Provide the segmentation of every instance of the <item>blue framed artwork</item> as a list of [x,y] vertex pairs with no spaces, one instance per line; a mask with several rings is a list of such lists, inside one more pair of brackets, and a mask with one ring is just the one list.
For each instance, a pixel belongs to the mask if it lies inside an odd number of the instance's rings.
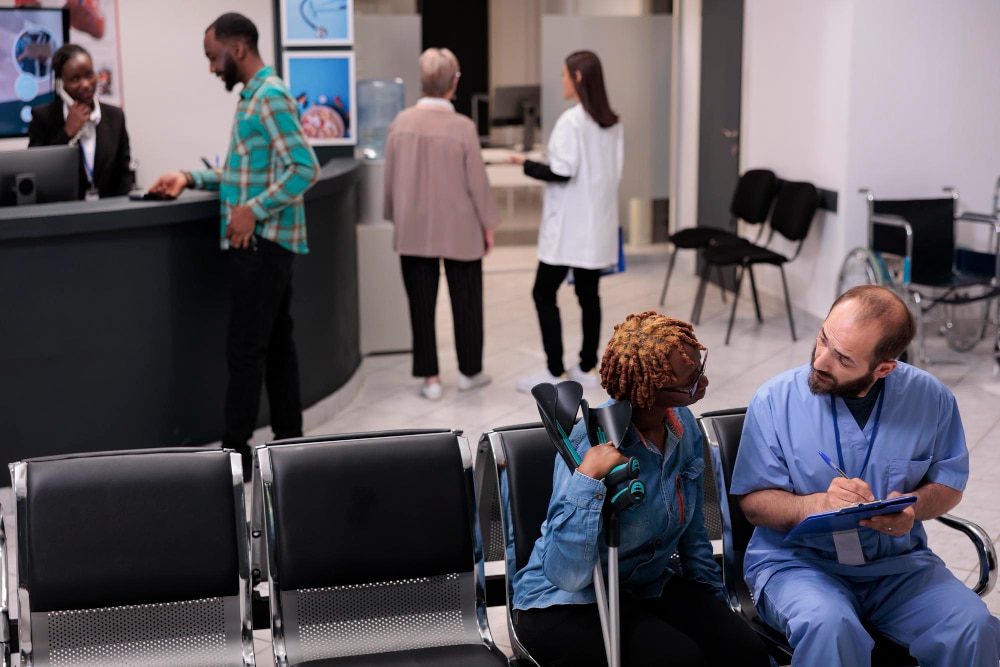
[[351,45],[353,41],[353,24],[354,4],[353,0],[279,0],[281,13],[282,35],[282,42],[285,47],[306,46],[336,46]]
[[357,141],[355,127],[356,109],[354,53],[345,51],[285,51],[283,57],[284,77],[292,96],[298,101],[299,115],[304,131],[312,145],[355,145]]

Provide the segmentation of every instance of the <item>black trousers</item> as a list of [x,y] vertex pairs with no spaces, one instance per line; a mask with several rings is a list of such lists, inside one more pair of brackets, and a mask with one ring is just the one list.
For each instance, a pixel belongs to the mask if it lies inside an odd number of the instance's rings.
[[[662,597],[648,600],[633,600],[623,595],[620,600],[621,662],[625,667],[711,667],[734,665],[749,667],[766,667],[770,664],[766,648],[752,629],[704,586],[674,576],[667,584]],[[514,622],[517,635],[532,656],[542,665],[582,667],[607,667],[598,610],[595,604],[582,605],[560,605],[542,609],[514,610]]]
[[[463,375],[472,376],[482,371],[483,323],[482,260],[466,261],[443,259],[452,308],[455,343],[459,370]],[[413,342],[413,377],[435,377],[439,372],[437,352],[435,315],[440,275],[441,259],[401,255],[402,274],[408,298]]]
[[[559,377],[564,371],[561,321],[556,294],[570,267],[549,265],[539,261],[532,293],[536,308],[549,372]],[[601,318],[601,306],[598,288],[601,270],[573,268],[575,292],[581,308],[583,336],[579,363],[581,370],[588,371],[597,366]]]
[[231,311],[227,339],[227,358],[229,377],[225,401],[225,427],[223,445],[249,454],[248,444],[257,422],[262,384],[266,384],[272,427],[276,439],[302,436],[302,419],[298,369],[290,307],[292,295],[292,268],[294,253],[270,241],[254,236],[248,248],[228,250]]

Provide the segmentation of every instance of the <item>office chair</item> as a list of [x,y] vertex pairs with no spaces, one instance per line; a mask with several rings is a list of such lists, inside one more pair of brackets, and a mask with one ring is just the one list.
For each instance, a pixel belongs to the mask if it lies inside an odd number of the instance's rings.
[[249,552],[240,457],[231,451],[195,449],[154,449],[29,459],[11,465],[17,520],[19,663],[24,667],[35,665],[196,667],[251,666],[255,664],[249,602]]
[[477,524],[471,457],[467,442],[458,431],[439,430],[357,434],[285,440],[257,448],[262,486],[273,649],[277,666],[352,667],[364,665],[433,665],[437,667],[507,666],[508,660],[493,644],[486,618],[481,540]]
[[[671,235],[669,239],[674,248],[669,258],[668,267],[660,297],[659,305],[663,307],[678,250],[682,249],[701,250],[709,246],[711,242],[721,240],[727,241],[741,239],[737,232],[737,221],[741,219],[748,224],[759,225],[766,221],[778,189],[778,179],[772,171],[764,169],[754,169],[746,172],[740,177],[730,205],[731,218],[726,227],[701,226],[683,229]],[[759,240],[763,232],[763,226],[760,226],[755,240]],[[722,293],[725,302],[725,288]]]
[[[783,287],[792,340],[796,340],[792,308],[783,265],[795,259],[800,253],[818,207],[818,195],[816,189],[811,183],[785,181],[779,190],[770,222],[770,232],[764,245],[747,242],[717,242],[710,245],[703,251],[704,262],[692,317],[692,323],[699,323],[710,267],[738,266],[736,285],[725,341],[725,345],[729,343],[744,275],[749,274],[758,322],[763,322],[752,267],[758,264],[770,264],[779,267]],[[776,235],[798,244],[791,258],[769,247]]]
[[[706,412],[696,421],[711,452],[711,464],[715,472],[723,524],[723,578],[730,607],[742,616],[764,641],[772,655],[780,664],[789,664],[793,651],[782,634],[765,623],[757,614],[752,593],[743,578],[743,567],[746,550],[754,529],[744,514],[737,499],[728,494],[742,433],[746,408]],[[973,543],[979,556],[980,576],[973,590],[982,597],[988,594],[996,584],[996,553],[989,535],[976,524],[951,515],[943,515],[936,520],[965,534]],[[917,664],[906,649],[877,632],[869,630],[875,642],[872,658],[872,667],[891,667]]]

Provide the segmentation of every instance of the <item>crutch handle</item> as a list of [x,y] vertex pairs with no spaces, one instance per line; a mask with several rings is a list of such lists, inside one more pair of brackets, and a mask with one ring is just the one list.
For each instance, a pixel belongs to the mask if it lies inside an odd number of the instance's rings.
[[637,458],[632,457],[626,462],[618,465],[613,468],[603,480],[607,488],[614,488],[623,483],[637,478],[639,474],[639,462]]
[[634,505],[638,504],[643,500],[645,493],[645,487],[642,481],[638,480],[633,480],[612,494],[609,500],[611,510],[615,513],[620,512]]

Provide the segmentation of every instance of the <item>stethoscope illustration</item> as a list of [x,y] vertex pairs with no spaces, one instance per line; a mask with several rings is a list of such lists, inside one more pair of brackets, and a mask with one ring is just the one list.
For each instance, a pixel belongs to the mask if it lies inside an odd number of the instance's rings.
[[299,9],[301,15],[303,19],[315,32],[318,38],[322,38],[327,36],[327,30],[324,26],[319,24],[324,20],[320,17],[320,13],[329,13],[346,10],[347,6],[347,2],[343,0],[303,0]]

